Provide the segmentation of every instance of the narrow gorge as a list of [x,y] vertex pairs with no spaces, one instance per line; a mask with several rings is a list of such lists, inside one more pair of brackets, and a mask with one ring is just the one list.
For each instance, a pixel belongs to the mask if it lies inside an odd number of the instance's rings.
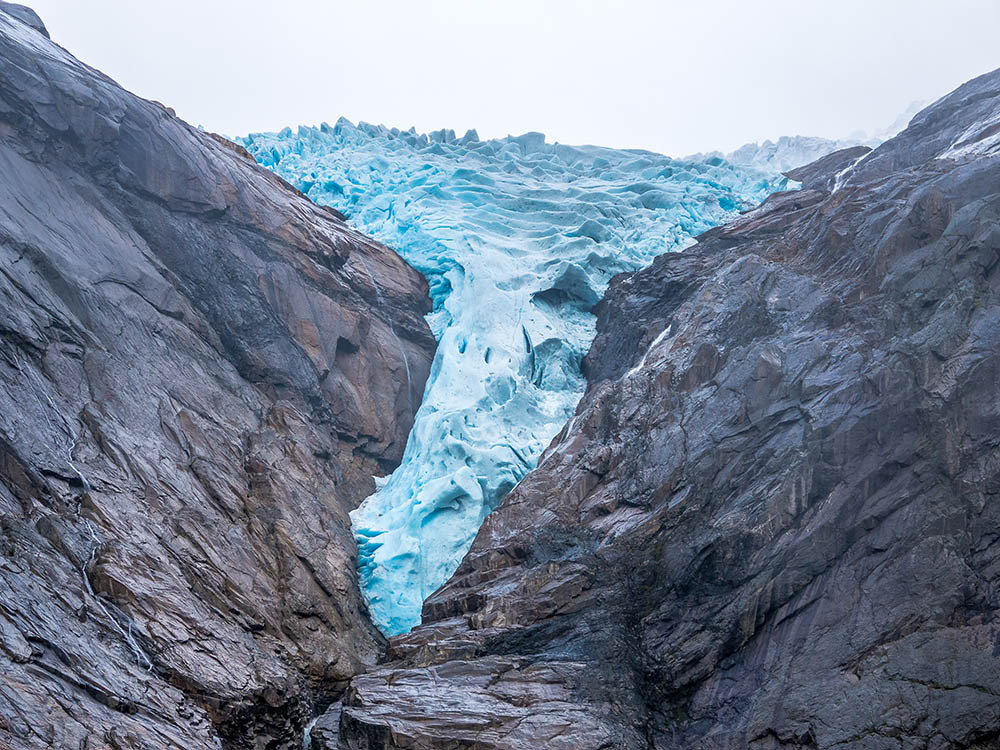
[[737,167],[717,157],[691,163],[648,152],[548,144],[540,132],[483,142],[472,131],[461,138],[446,130],[426,135],[341,120],[336,124],[238,139],[258,160],[318,202],[346,214],[351,223],[396,250],[428,279],[434,311],[427,317],[439,344],[424,398],[400,466],[352,516],[361,556],[362,580],[376,621],[387,635],[396,635],[419,624],[422,602],[449,578],[467,551],[484,518],[535,465],[540,454],[572,414],[586,383],[580,366],[595,333],[593,310],[614,274],[640,268],[662,253],[681,250],[698,234],[739,214],[788,182],[777,172]]
[[990,749],[1000,746],[1000,69],[975,79],[919,111],[898,134],[835,141],[796,137],[678,160],[648,151],[554,144],[538,133],[492,139],[347,122],[228,138],[186,124],[166,105],[133,95],[59,46],[33,10],[0,1],[0,749],[282,750],[820,750]]

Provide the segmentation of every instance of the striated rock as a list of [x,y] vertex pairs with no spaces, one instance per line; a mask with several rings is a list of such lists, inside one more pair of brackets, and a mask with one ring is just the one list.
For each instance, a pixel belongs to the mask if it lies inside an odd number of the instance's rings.
[[858,161],[835,158],[807,170],[810,189],[777,195],[682,253],[662,255],[646,270],[616,278],[598,309],[598,335],[585,361],[588,389],[575,414],[532,471],[488,518],[456,574],[424,604],[422,626],[391,640],[386,663],[354,679],[343,703],[341,749],[410,748],[988,748],[1000,743],[1000,623],[997,619],[1000,548],[1000,92],[999,71],[972,81],[918,115],[906,131]]
[[347,227],[336,213],[316,206],[226,140],[199,132],[171,115],[167,108],[131,95],[48,40],[42,27],[5,3],[0,12],[0,441],[0,748],[168,748],[301,746],[301,730],[316,709],[338,697],[353,674],[373,663],[384,642],[367,617],[357,583],[357,555],[347,514],[374,488],[371,477],[397,466],[428,374],[435,342],[421,316],[430,309],[425,281],[394,253]]
[[342,712],[342,703],[338,701],[327,708],[325,712],[318,716],[307,729],[306,736],[308,742],[303,744],[304,750],[321,750],[326,747],[336,747],[339,740],[339,731]]
[[809,191],[813,190],[832,191],[839,187],[837,180],[864,157],[873,150],[867,146],[857,146],[839,150],[822,157],[811,163],[786,172],[785,176],[801,183],[802,190]]
[[0,12],[5,13],[39,32],[47,38],[49,38],[49,34],[41,19],[34,10],[26,6],[14,3],[7,2],[0,0]]

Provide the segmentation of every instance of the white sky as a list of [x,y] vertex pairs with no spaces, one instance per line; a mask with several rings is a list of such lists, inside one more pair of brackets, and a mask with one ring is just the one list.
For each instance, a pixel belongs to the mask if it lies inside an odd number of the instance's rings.
[[54,40],[140,95],[166,103],[191,123],[230,135],[347,118],[419,130],[477,128],[482,138],[540,129],[552,141],[646,148],[677,156],[787,134],[840,136],[887,127],[913,100],[933,100],[970,78],[1000,66],[1000,0],[734,0],[558,2],[550,0],[351,0],[170,0],[23,0],[41,14]]

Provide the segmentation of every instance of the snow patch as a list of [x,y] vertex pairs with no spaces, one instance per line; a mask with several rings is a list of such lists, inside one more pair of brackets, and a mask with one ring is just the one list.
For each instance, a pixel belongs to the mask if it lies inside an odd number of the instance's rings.
[[957,137],[950,147],[941,153],[937,158],[944,159],[962,160],[973,157],[987,155],[1000,154],[1000,110],[976,122],[970,126]]

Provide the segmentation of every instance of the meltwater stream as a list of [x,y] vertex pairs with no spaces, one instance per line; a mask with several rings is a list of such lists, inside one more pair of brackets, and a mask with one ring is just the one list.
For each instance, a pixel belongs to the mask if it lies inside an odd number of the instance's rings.
[[351,516],[360,551],[361,580],[376,621],[386,634],[400,633],[419,623],[422,602],[453,573],[488,512],[535,464],[543,449],[571,415],[585,384],[578,366],[594,335],[593,307],[615,273],[645,266],[658,254],[683,248],[695,236],[784,186],[780,175],[733,166],[719,158],[687,163],[649,152],[550,144],[538,133],[481,142],[473,131],[458,139],[450,130],[425,135],[340,120],[336,125],[251,135],[238,140],[262,164],[272,169],[316,201],[344,212],[353,225],[392,247],[428,278],[434,310],[427,319],[440,344],[401,464]]

